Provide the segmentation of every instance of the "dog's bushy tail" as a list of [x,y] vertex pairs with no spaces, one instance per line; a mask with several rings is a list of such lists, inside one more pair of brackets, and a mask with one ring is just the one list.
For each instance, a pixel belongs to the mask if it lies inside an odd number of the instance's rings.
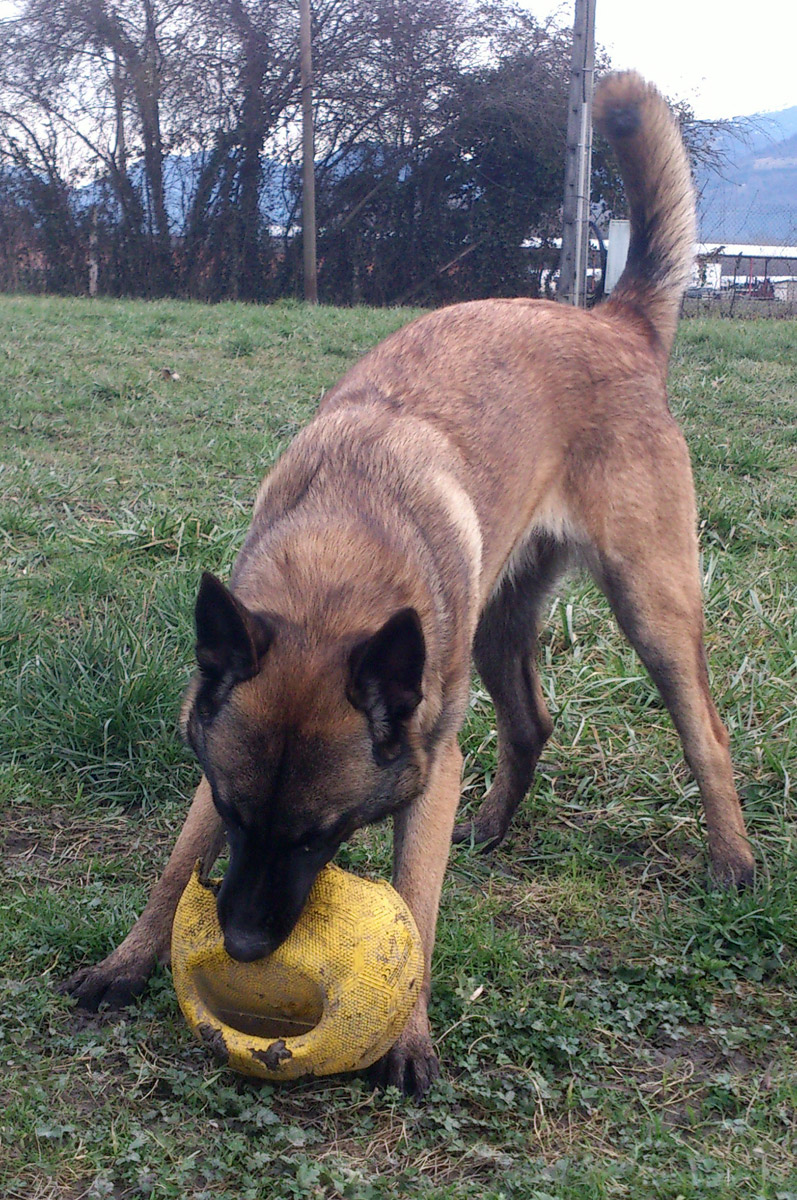
[[696,230],[694,194],[690,166],[677,124],[661,94],[634,71],[607,75],[596,87],[593,105],[594,125],[608,140],[618,159],[630,210],[631,238],[627,264],[607,304],[631,305],[643,311],[651,323],[664,353],[668,355],[674,338],[682,294],[690,278]]

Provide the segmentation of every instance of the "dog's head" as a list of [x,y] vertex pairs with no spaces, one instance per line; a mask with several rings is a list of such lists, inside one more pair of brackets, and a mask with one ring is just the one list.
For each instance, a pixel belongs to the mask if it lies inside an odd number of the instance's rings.
[[229,863],[216,903],[228,953],[245,962],[271,953],[289,934],[301,912],[317,874],[354,830],[396,812],[412,801],[424,786],[427,758],[417,726],[426,651],[420,620],[412,607],[395,610],[378,628],[324,641],[308,637],[307,631],[280,616],[252,612],[213,576],[205,574],[196,605],[198,671],[188,689],[181,717],[182,728],[208,779],[228,837]]

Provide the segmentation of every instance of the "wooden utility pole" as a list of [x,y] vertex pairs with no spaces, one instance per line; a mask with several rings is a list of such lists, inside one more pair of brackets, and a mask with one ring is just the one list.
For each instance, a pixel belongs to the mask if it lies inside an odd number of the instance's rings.
[[312,88],[311,21],[310,0],[300,0],[300,72],[302,107],[303,156],[302,224],[303,240],[304,296],[307,303],[318,304],[316,248],[316,230]]
[[99,260],[98,247],[98,209],[95,203],[92,208],[91,226],[89,236],[89,297],[96,297],[98,293]]
[[586,279],[589,238],[590,188],[592,133],[591,111],[594,82],[594,33],[596,0],[575,0],[575,12],[568,114],[562,248],[557,299],[565,303],[584,307],[586,300]]

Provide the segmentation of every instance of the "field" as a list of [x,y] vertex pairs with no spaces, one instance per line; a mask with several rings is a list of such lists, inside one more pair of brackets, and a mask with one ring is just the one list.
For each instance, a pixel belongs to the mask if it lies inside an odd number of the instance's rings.
[[[72,970],[107,953],[129,928],[162,866],[198,775],[176,732],[176,712],[191,667],[193,599],[202,567],[226,576],[245,529],[257,482],[344,367],[411,312],[9,298],[0,299],[0,672],[3,877],[0,934],[0,1195],[6,1200],[389,1198],[568,1200],[797,1200],[797,850],[795,652],[797,648],[797,322],[683,322],[674,359],[670,399],[692,446],[698,486],[709,653],[715,697],[726,724],[760,871],[755,890],[737,897],[711,889],[695,790],[661,701],[590,583],[574,576],[551,602],[543,645],[543,676],[555,727],[536,782],[504,847],[487,858],[463,847],[452,852],[439,926],[432,1017],[445,1075],[424,1106],[372,1091],[357,1077],[255,1087],[213,1063],[182,1022],[166,970],[128,1013],[78,1014],[55,988]],[[495,739],[487,697],[476,679],[464,738],[464,803],[476,803],[494,767]],[[359,835],[339,857],[345,866],[377,876],[389,873],[390,831],[378,828]]]

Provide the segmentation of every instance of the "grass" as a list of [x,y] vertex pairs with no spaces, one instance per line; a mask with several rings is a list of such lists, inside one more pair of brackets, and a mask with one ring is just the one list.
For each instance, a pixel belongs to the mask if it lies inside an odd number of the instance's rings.
[[[797,324],[695,320],[681,325],[670,396],[692,446],[699,491],[709,653],[716,699],[730,730],[735,764],[761,871],[753,893],[719,894],[709,886],[697,795],[661,701],[590,584],[574,577],[552,603],[543,646],[545,688],[557,729],[506,845],[488,859],[461,848],[452,854],[439,925],[432,1017],[446,1074],[425,1106],[371,1093],[359,1078],[258,1087],[219,1068],[189,1036],[164,971],[133,1011],[79,1015],[53,989],[76,965],[104,954],[126,933],[162,865],[196,780],[196,769],[175,734],[175,717],[191,660],[193,596],[202,567],[226,574],[246,528],[257,481],[346,364],[412,314],[377,311],[0,298],[4,350],[0,350],[0,668],[3,876],[0,933],[0,1195],[15,1200],[191,1196],[192,1200],[310,1197],[565,1200],[793,1200],[797,1195],[795,764]],[[475,804],[494,768],[495,738],[488,699],[476,679],[466,730],[465,804]],[[342,857],[355,870],[384,875],[389,869],[389,832],[375,828],[356,837]]]

